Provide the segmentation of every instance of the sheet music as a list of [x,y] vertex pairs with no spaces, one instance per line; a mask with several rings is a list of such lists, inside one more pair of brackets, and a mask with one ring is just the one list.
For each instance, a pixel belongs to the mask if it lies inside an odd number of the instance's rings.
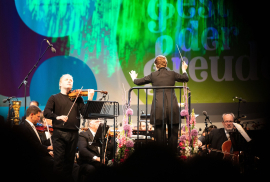
[[233,123],[234,125],[241,134],[246,140],[248,142],[252,141],[251,140],[251,139],[248,135],[244,130],[241,125],[237,123]]

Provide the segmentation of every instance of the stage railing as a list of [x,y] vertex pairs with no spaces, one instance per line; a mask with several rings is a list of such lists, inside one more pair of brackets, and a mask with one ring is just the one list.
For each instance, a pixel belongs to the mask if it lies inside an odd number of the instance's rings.
[[[139,90],[141,89],[145,89],[146,91],[146,113],[146,117],[148,113],[148,89],[153,90],[154,94],[153,95],[153,100],[156,100],[156,89],[163,89],[163,102],[162,121],[162,131],[164,131],[164,109],[165,111],[164,104],[164,97],[165,89],[171,89],[171,108],[173,108],[173,94],[175,94],[175,92],[172,92],[176,89],[180,89],[179,96],[180,104],[179,111],[180,114],[181,110],[181,100],[182,94],[181,90],[185,88],[182,86],[152,86],[148,87],[136,87],[130,88],[128,95],[128,103],[130,107],[130,103],[131,91],[136,90],[137,90],[138,94],[137,95],[137,141],[139,138],[139,97],[140,95]],[[154,106],[154,131],[155,133],[156,125],[156,102],[153,102]],[[191,95],[189,91],[188,94],[188,111],[190,116],[191,111],[190,107],[191,101]],[[147,116],[146,119],[146,134],[145,141],[147,144],[148,136],[147,138],[148,129],[147,120]],[[179,116],[180,136],[181,134],[181,116]],[[171,109],[171,121],[173,121],[173,109]],[[163,141],[161,142],[167,142],[163,137]],[[173,128],[172,125],[173,122],[171,122],[171,129]],[[129,122],[131,118],[129,115]],[[189,87],[186,88],[190,91]],[[172,129],[171,132],[172,134]]]

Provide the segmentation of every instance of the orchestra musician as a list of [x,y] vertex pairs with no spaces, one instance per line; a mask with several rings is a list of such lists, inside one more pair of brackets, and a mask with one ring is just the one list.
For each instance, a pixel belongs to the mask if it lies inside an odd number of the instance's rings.
[[[38,107],[39,107],[39,102],[34,100],[32,100],[29,105],[29,106],[34,105]],[[21,120],[20,125],[26,124],[25,123],[26,116],[23,116]]]
[[43,114],[43,110],[40,115],[40,119],[39,123],[40,123],[44,126],[40,127],[44,130],[42,131],[40,131],[37,129],[39,132],[39,136],[40,134],[41,139],[45,144],[49,144],[51,145],[49,138],[51,137],[52,133],[53,132],[49,130],[48,132],[47,129],[47,125],[51,125],[52,127],[52,121],[50,119],[46,119]]
[[[59,83],[60,93],[51,96],[48,100],[46,106],[44,110],[44,114],[45,118],[51,119],[53,126],[53,132],[52,141],[54,149],[54,177],[56,181],[75,181],[72,177],[72,172],[78,140],[78,129],[80,125],[80,113],[84,106],[83,97],[77,97],[74,101],[70,99],[68,95],[71,90],[73,86],[73,78],[70,74],[65,74],[60,78]],[[88,89],[88,100],[92,100],[94,93],[94,89]]]
[[[156,89],[156,101],[153,100],[151,109],[150,124],[154,125],[154,113],[156,113],[155,120],[156,127],[154,128],[155,132],[155,137],[158,144],[161,144],[163,138],[167,138],[165,137],[166,123],[168,127],[168,140],[169,146],[176,154],[177,150],[177,141],[179,125],[179,119],[180,115],[178,103],[175,94],[174,89],[173,92],[172,99],[173,105],[171,109],[171,89],[165,89],[164,94],[164,107],[163,104],[163,89]],[[133,70],[129,73],[135,85],[142,85],[152,83],[152,86],[175,86],[175,81],[180,82],[188,82],[189,80],[186,70],[188,66],[183,60],[182,65],[182,70],[183,74],[180,74],[173,71],[167,70],[167,60],[165,56],[160,55],[155,58],[154,64],[156,68],[156,71],[142,78],[137,79],[137,73]],[[163,106],[164,108],[164,126],[162,126],[163,120]],[[171,110],[173,110],[173,122],[171,119]],[[154,101],[155,103],[156,108],[154,108]],[[172,130],[171,127],[171,121],[172,123]],[[161,129],[164,128],[164,131]]]
[[198,139],[199,141],[200,139],[200,141],[205,143],[205,136],[206,134],[210,134],[210,133],[212,130],[218,128],[214,125],[210,125],[207,129],[207,133],[205,128],[202,134]]
[[79,153],[79,157],[78,162],[80,166],[80,174],[82,177],[81,181],[82,180],[86,180],[89,175],[94,174],[97,168],[101,165],[100,160],[101,162],[101,154],[100,147],[96,145],[93,144],[94,141],[93,141],[100,123],[100,121],[98,120],[91,120],[88,125],[88,129],[85,131],[80,132],[79,136],[78,145]]
[[49,146],[42,142],[42,141],[34,125],[40,120],[40,116],[41,112],[40,108],[34,105],[32,105],[27,109],[26,114],[25,124],[21,126],[22,131],[27,140],[35,147],[37,155],[40,156],[41,162],[41,166],[43,173],[46,177],[46,179],[48,179],[52,176],[53,172],[53,166],[54,162],[53,157],[53,148],[50,144]]
[[[224,128],[215,129],[211,130],[210,134],[209,134],[205,136],[205,140],[201,141],[203,145],[208,144],[209,144],[209,148],[218,150],[222,151],[222,145],[225,141],[230,140],[230,136],[229,132],[231,132],[234,128],[233,122],[235,117],[233,113],[224,113],[222,116],[222,126],[223,124]],[[223,154],[221,153],[215,153],[214,156],[219,157],[223,157]]]

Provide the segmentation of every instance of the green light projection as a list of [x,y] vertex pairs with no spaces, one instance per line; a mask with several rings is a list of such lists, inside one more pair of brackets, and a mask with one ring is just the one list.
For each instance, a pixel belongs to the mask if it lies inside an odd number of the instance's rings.
[[[245,31],[245,26],[241,24],[240,18],[235,13],[237,11],[231,1],[217,0],[219,1],[201,0],[148,0],[143,2],[129,1],[123,1],[117,26],[117,31],[118,53],[122,69],[131,87],[135,86],[129,76],[129,71],[136,70],[139,78],[149,74],[153,71],[153,60],[157,55],[161,54],[166,56],[168,61],[168,67],[176,72],[180,72],[180,57],[175,44],[179,46],[185,61],[189,63],[189,67],[188,71],[190,79],[188,85],[192,91],[192,102],[199,103],[209,103],[232,102],[231,96],[240,95],[247,98],[251,101],[257,101],[261,100],[260,91],[250,88],[251,82],[255,87],[260,85],[257,69],[256,56],[256,43],[247,41],[249,37],[239,33]],[[145,101],[145,93],[143,90],[140,96],[141,100]],[[150,91],[148,103],[152,100]],[[181,83],[177,83],[178,87],[183,85]]]
[[[96,76],[102,76],[109,79],[115,71],[121,68],[130,86],[135,86],[129,76],[129,71],[136,70],[139,78],[153,71],[153,59],[160,54],[165,55],[168,60],[168,68],[180,73],[180,57],[176,47],[178,44],[185,61],[189,63],[188,73],[190,78],[188,85],[192,91],[192,102],[203,103],[231,102],[231,96],[237,94],[254,101],[260,100],[259,91],[250,88],[251,82],[255,88],[260,85],[257,67],[256,43],[248,41],[248,33],[242,34],[245,30],[240,18],[236,14],[237,10],[233,5],[232,1],[216,0],[146,0],[142,1],[132,0],[113,0],[109,1],[99,0],[42,0],[27,0],[23,11],[30,11],[32,20],[40,21],[45,24],[39,28],[43,35],[55,37],[54,42],[58,37],[69,36],[68,48],[70,47],[70,55],[78,57],[92,68]],[[145,101],[145,91],[141,92],[140,97]],[[238,86],[244,89],[229,89]],[[151,94],[148,100],[152,100]],[[19,4],[20,0],[15,2]]]

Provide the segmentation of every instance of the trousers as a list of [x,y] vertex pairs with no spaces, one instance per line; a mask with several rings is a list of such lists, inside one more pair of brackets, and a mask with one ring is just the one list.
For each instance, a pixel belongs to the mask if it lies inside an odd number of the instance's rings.
[[[175,153],[177,152],[178,138],[178,136],[179,124],[172,124],[172,126],[171,128],[171,124],[167,124],[168,128],[168,140],[166,137],[166,124],[162,125],[156,125],[155,128],[155,136],[157,144],[162,145],[163,145],[167,146],[167,142],[168,143],[168,147]],[[162,131],[162,127],[163,125],[163,129]]]
[[53,166],[54,177],[55,181],[69,181],[74,182],[74,180],[72,176],[72,172],[74,163],[75,155],[76,150],[78,141],[78,131],[74,131],[72,130],[70,131],[66,130],[54,129],[52,139],[53,144],[54,160],[54,168]]

